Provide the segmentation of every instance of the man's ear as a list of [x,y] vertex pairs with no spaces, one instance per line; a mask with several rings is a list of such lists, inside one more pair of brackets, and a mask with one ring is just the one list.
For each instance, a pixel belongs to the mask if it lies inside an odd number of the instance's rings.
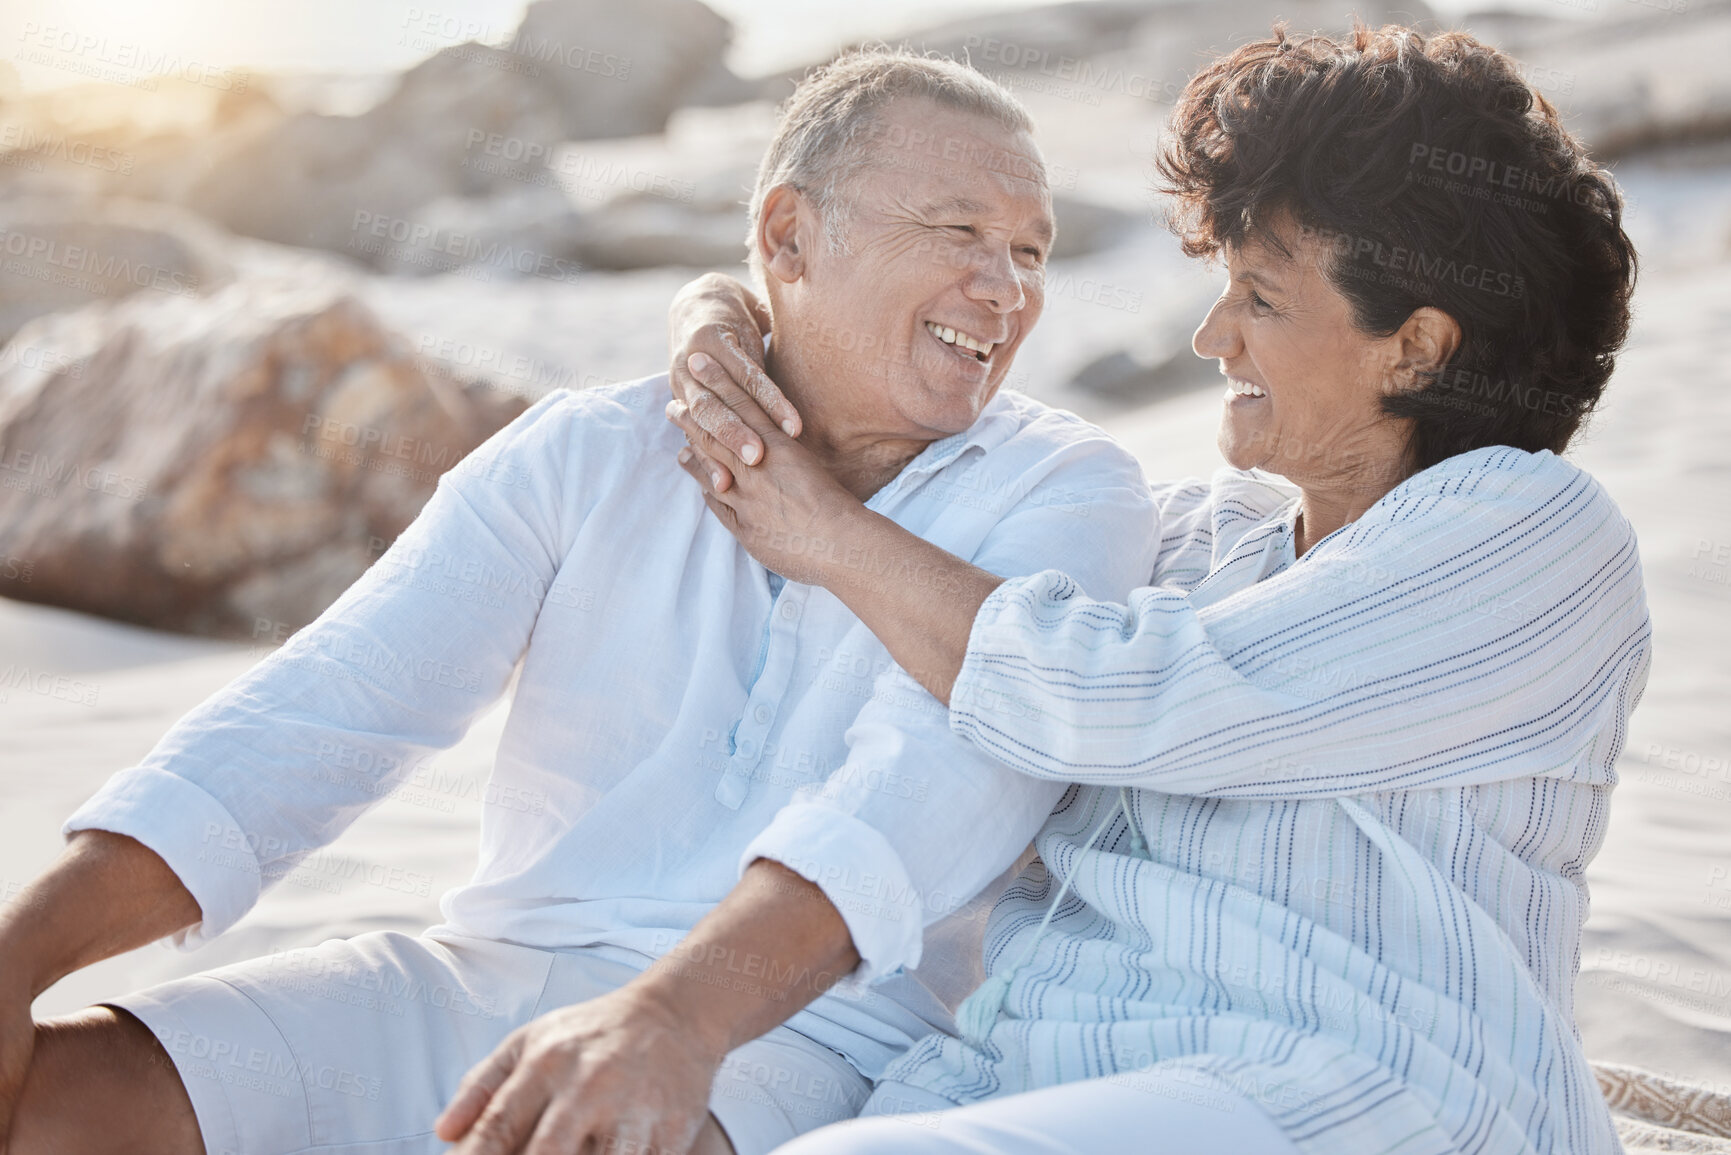
[[805,255],[801,246],[802,237],[810,235],[808,225],[814,218],[810,204],[802,194],[790,185],[777,185],[767,193],[760,212],[756,240],[763,267],[767,277],[790,284],[799,280],[805,273]]
[[1432,306],[1422,306],[1413,312],[1394,335],[1396,358],[1393,375],[1397,389],[1406,390],[1421,387],[1427,375],[1439,372],[1447,365],[1461,344],[1462,328],[1453,316]]

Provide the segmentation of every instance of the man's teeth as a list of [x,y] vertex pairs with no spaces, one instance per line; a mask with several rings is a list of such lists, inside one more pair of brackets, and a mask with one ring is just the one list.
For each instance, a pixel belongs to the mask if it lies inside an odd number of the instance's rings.
[[994,343],[982,342],[966,334],[947,327],[937,325],[931,322],[926,322],[926,328],[941,340],[949,344],[957,345],[980,354],[983,358],[989,357],[994,347]]
[[1260,397],[1267,395],[1261,386],[1245,381],[1228,378],[1228,390],[1232,395]]

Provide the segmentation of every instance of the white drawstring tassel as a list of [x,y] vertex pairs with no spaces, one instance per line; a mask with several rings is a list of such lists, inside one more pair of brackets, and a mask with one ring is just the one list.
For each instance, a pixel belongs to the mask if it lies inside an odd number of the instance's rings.
[[[962,1038],[976,1048],[982,1047],[999,1017],[1015,976],[1030,960],[1085,857],[1116,814],[1117,807],[1113,807],[1102,820],[1087,841],[1068,875],[1062,881],[1058,892],[1020,959],[1007,970],[989,977],[958,1007],[955,1018]],[[1124,793],[1120,788],[1120,801]]]
[[1119,790],[1119,802],[1123,809],[1131,837],[1131,850],[1136,856],[1151,860],[1152,858],[1147,845],[1141,835],[1137,824],[1131,810],[1126,789],[1122,787]]
[[1019,963],[1007,973],[990,976],[965,999],[956,1011],[956,1022],[962,1038],[976,1048],[981,1047],[995,1024],[1009,990],[1014,972],[1021,967]]

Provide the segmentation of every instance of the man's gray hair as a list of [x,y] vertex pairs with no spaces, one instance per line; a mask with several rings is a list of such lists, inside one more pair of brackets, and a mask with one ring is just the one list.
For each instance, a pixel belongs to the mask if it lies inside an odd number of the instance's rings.
[[1010,90],[963,63],[948,58],[878,45],[852,50],[805,76],[783,107],[776,132],[762,160],[750,204],[749,256],[753,270],[762,272],[756,234],[765,197],[777,185],[790,185],[808,197],[823,219],[826,240],[831,252],[846,251],[845,229],[851,209],[851,180],[873,163],[874,136],[882,111],[899,98],[920,97],[951,109],[987,118],[1013,132],[1033,132],[1032,119]]

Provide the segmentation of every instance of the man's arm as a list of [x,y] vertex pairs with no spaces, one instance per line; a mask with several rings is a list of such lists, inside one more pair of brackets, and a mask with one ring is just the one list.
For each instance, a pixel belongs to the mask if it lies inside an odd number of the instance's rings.
[[[0,1136],[4,1135],[33,1050],[32,1001],[60,978],[92,963],[169,935],[181,947],[195,946],[237,921],[269,883],[379,800],[424,751],[449,745],[505,686],[562,556],[563,471],[540,465],[568,459],[558,422],[538,423],[560,400],[541,402],[441,478],[435,497],[399,540],[319,621],[179,721],[138,766],[119,771],[62,825],[69,845],[55,864],[0,911]],[[458,563],[507,587],[488,602],[467,595],[490,592]],[[346,770],[358,763],[380,769],[373,777]]]
[[14,1105],[30,1063],[34,1040],[31,1006],[35,998],[65,975],[187,927],[201,917],[196,900],[160,856],[130,837],[98,830],[76,832],[58,859],[0,910],[0,1150],[4,1150]]
[[261,893],[383,798],[431,753],[454,744],[505,689],[556,578],[571,527],[580,521],[585,459],[575,442],[586,422],[563,395],[553,393],[440,477],[433,497],[390,549],[314,622],[177,722],[138,765],[118,771],[62,824],[65,834],[95,828],[133,837],[161,856],[197,901],[200,918],[173,933],[175,945],[189,949],[222,932],[252,908]]
[[608,995],[551,1012],[512,1032],[489,1057],[470,1071],[435,1125],[441,1139],[459,1143],[452,1155],[508,1155],[537,1140],[562,1150],[581,1150],[588,1139],[600,1150],[686,1152],[700,1134],[715,1073],[727,1052],[775,1027],[806,1005],[860,962],[846,924],[819,888],[775,862],[760,858],[749,866],[732,892],[676,947],[630,984]]
[[11,992],[26,990],[31,1000],[70,973],[168,935],[199,920],[200,910],[193,896],[159,855],[130,837],[101,830],[76,831],[57,860],[0,910],[0,978]]

